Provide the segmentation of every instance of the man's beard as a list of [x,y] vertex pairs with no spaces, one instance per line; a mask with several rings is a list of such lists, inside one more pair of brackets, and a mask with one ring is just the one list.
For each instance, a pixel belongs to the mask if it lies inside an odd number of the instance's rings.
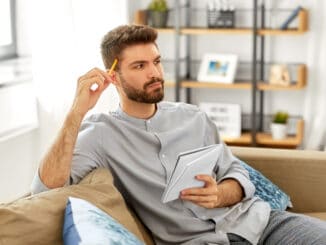
[[[120,73],[120,75],[121,85],[123,90],[129,99],[135,101],[142,103],[146,103],[150,104],[157,103],[163,100],[164,96],[164,80],[159,78],[153,78],[149,81],[144,84],[143,89],[137,89],[129,85]],[[146,89],[151,85],[156,82],[160,82],[161,83],[161,87],[154,90],[150,92],[147,92]]]

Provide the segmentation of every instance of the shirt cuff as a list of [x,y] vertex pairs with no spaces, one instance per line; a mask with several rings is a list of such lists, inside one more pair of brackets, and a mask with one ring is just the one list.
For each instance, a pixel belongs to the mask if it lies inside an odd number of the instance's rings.
[[248,178],[244,176],[240,173],[231,173],[233,174],[229,174],[220,179],[218,182],[219,183],[226,179],[234,179],[238,181],[238,182],[242,187],[244,192],[244,196],[243,200],[245,200],[249,199],[253,197],[255,192],[255,187],[249,179],[248,181]]
[[36,174],[34,176],[31,186],[31,192],[32,194],[36,194],[42,192],[50,190],[51,189],[47,187],[42,181],[39,175],[39,170],[37,170]]

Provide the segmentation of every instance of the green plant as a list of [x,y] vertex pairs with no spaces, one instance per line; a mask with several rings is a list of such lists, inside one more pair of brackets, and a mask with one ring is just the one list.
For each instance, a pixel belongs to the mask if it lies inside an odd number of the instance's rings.
[[289,115],[288,114],[287,112],[283,111],[279,111],[275,113],[273,117],[273,123],[286,124],[288,120]]
[[166,0],[152,0],[148,7],[149,10],[153,11],[164,12],[168,10],[168,8]]

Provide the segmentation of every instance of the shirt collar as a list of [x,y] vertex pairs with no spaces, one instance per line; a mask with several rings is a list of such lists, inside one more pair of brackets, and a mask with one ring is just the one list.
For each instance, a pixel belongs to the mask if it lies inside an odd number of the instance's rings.
[[142,119],[134,117],[129,115],[125,112],[122,109],[120,103],[116,111],[116,115],[122,119],[126,121],[130,122],[136,125],[143,126],[145,125],[148,120],[152,121],[156,120],[159,116],[160,112],[160,103],[157,103],[157,109],[154,115],[150,118],[146,119]]

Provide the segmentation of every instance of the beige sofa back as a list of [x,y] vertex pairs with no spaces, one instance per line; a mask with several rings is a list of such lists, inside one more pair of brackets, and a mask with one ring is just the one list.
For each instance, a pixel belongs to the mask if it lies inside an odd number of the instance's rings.
[[276,184],[290,196],[294,207],[292,210],[295,212],[305,213],[312,212],[326,212],[326,152],[313,151],[274,149],[238,147],[231,147],[232,152],[238,157],[262,173]]

